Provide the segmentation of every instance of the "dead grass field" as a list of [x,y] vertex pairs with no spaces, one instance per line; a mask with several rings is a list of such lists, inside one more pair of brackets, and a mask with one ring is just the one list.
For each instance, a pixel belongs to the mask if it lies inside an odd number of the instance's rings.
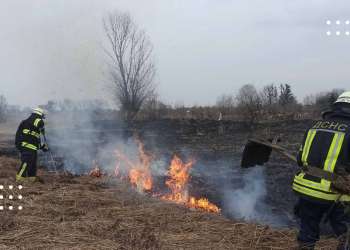
[[[265,226],[250,224],[228,220],[221,216],[195,211],[173,204],[163,202],[154,198],[139,194],[131,189],[128,184],[110,177],[96,178],[85,176],[78,177],[50,174],[39,170],[39,174],[45,182],[25,186],[20,192],[25,198],[21,201],[12,201],[16,204],[21,203],[24,207],[22,211],[15,210],[11,211],[7,210],[0,211],[0,249],[293,249],[296,245],[295,236],[296,230],[275,230]],[[5,185],[5,190],[0,191],[5,196],[11,194],[18,195],[18,190],[7,190],[6,186],[14,183],[16,167],[19,163],[16,159],[5,157],[0,157],[0,184]],[[319,243],[319,249],[335,249],[336,240],[332,239],[324,240]]]

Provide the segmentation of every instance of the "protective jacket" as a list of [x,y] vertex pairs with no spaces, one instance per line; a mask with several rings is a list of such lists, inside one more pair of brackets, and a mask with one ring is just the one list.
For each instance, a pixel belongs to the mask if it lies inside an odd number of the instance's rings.
[[20,151],[27,150],[37,151],[40,147],[41,140],[40,139],[40,134],[45,132],[44,129],[44,122],[40,115],[34,114],[33,113],[30,117],[25,120],[23,120],[20,124],[16,133],[16,138],[15,142],[16,146]]
[[[333,174],[348,174],[350,171],[350,158],[349,154],[350,146],[350,118],[339,116],[335,113],[329,115],[323,120],[317,121],[306,133],[298,155],[298,164],[306,170],[308,166],[319,168],[326,172]],[[350,195],[340,194],[332,187],[332,182],[324,178],[313,176],[307,173],[307,171],[301,171],[295,175],[293,183],[293,190],[307,198],[330,202],[338,200],[345,201],[350,201]]]

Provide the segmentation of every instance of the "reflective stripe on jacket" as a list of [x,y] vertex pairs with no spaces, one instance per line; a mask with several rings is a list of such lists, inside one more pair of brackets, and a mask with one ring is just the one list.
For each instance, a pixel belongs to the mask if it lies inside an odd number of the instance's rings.
[[[344,159],[343,154],[349,154],[343,151],[343,146],[349,144],[348,128],[348,124],[334,121],[318,121],[312,128],[308,130],[299,154],[302,166],[306,167],[311,166],[319,168],[331,173],[335,172],[337,165],[337,163]],[[331,181],[321,178],[313,176],[301,170],[294,178],[293,185],[293,190],[303,195],[318,199],[329,201],[333,201],[338,200],[339,196],[341,201],[350,201],[350,196],[345,194],[341,195],[336,191],[332,189]]]
[[22,149],[38,150],[40,146],[41,140],[40,136],[42,132],[43,134],[44,132],[44,122],[42,118],[36,114],[32,114],[30,117],[25,120],[21,122],[20,127],[19,125],[20,136],[16,136],[16,140],[18,139],[18,146],[19,144]]
[[30,135],[31,135],[37,138],[40,138],[40,133],[38,133],[34,131],[32,131],[28,129],[23,129],[23,134]]
[[38,147],[32,144],[26,142],[22,142],[21,145],[22,147],[33,150],[37,151],[38,149]]

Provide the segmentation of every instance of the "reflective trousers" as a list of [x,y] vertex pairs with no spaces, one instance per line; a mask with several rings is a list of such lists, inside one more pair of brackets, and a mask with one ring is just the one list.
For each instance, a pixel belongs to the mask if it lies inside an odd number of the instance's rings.
[[21,156],[21,164],[20,168],[17,173],[17,176],[20,177],[35,177],[37,172],[37,151],[31,150],[24,150],[20,152]]

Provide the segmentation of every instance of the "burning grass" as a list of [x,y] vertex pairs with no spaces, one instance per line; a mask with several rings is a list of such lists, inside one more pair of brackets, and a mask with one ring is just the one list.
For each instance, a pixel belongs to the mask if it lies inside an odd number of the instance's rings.
[[[39,175],[45,180],[45,184],[26,185],[23,190],[24,201],[24,209],[20,211],[6,211],[0,212],[0,249],[167,249],[292,249],[296,246],[295,235],[295,230],[276,230],[263,226],[228,220],[216,214],[204,213],[198,210],[192,211],[182,206],[143,195],[136,192],[127,184],[113,177],[104,176],[100,178],[92,178],[88,176],[79,177],[55,175],[40,171]],[[13,183],[18,161],[4,157],[0,157],[0,183],[7,184]],[[335,240],[323,240],[318,245],[318,249],[335,249]]]
[[[188,185],[190,178],[190,171],[196,161],[192,160],[184,162],[176,154],[171,161],[169,169],[167,173],[168,175],[165,183],[169,190],[169,193],[165,194],[161,194],[152,192],[154,184],[153,184],[151,163],[154,157],[145,150],[144,145],[138,138],[136,140],[138,151],[138,160],[133,161],[119,149],[116,150],[117,164],[115,171],[117,177],[123,177],[120,170],[123,164],[123,170],[127,172],[129,183],[140,192],[146,192],[151,193],[155,197],[160,197],[160,199],[177,203],[193,209],[198,209],[209,212],[218,213],[220,212],[220,208],[213,204],[206,198],[198,198],[191,196],[188,192]],[[95,171],[96,173],[96,166],[90,173],[90,175],[96,176]]]
[[189,171],[193,167],[194,161],[192,160],[186,163],[184,163],[176,154],[171,162],[170,169],[169,167],[168,175],[169,179],[166,181],[166,185],[168,186],[172,193],[165,195],[161,196],[161,199],[166,200],[172,201],[179,204],[182,204],[188,207],[196,209],[200,209],[209,212],[219,213],[220,209],[214,204],[210,202],[207,198],[202,198],[198,199],[188,194],[188,190],[187,185],[189,181],[190,175]]

